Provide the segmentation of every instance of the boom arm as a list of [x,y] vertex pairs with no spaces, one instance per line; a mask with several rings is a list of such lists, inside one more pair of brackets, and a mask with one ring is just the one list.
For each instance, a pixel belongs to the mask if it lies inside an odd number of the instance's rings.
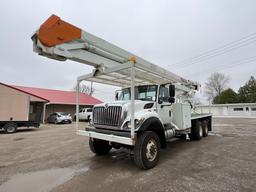
[[[156,83],[160,84],[165,83],[176,83],[181,84],[192,90],[197,90],[199,85],[197,82],[192,82],[149,62],[126,51],[116,46],[81,29],[61,20],[58,16],[53,15],[44,22],[32,37],[33,43],[34,51],[43,56],[62,61],[64,61],[68,59],[95,67],[95,75],[99,71],[104,73],[105,69],[116,68],[124,65],[131,60],[133,60],[136,68],[135,75],[135,84],[152,83]],[[130,82],[129,73],[125,68],[109,75],[102,80],[107,84],[120,86],[120,84],[114,82],[120,81],[122,86],[129,85]]]

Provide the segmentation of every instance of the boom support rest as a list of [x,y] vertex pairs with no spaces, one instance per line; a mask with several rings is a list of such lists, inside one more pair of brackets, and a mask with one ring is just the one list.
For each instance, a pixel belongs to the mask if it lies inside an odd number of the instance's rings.
[[75,39],[77,39],[81,38],[81,29],[66,22],[62,20],[57,16],[55,15],[53,15],[47,19],[40,27],[39,31],[38,32],[38,38],[42,43],[44,45],[50,47],[71,41]]

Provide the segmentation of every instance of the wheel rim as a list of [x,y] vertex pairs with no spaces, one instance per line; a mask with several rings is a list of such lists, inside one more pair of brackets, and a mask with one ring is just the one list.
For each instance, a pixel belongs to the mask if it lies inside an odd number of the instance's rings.
[[202,126],[200,126],[199,129],[199,134],[201,138],[203,134]]
[[7,130],[7,132],[14,132],[15,130],[15,128],[13,127],[8,127]]
[[149,162],[150,161],[154,161],[156,159],[157,155],[157,145],[155,140],[154,139],[150,139],[147,144],[146,149],[146,156]]

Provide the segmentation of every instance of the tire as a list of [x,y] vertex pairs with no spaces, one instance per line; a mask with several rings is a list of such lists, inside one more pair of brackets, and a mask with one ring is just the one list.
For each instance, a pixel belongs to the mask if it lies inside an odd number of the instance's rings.
[[87,120],[89,123],[90,119],[90,115],[88,115]]
[[98,139],[94,139],[90,138],[89,141],[90,150],[97,155],[105,155],[109,153],[112,148],[112,147],[109,143],[108,141]]
[[74,116],[73,120],[76,121],[76,116]]
[[151,131],[147,131],[138,135],[137,141],[134,148],[134,161],[137,166],[142,169],[149,169],[155,167],[157,164],[159,159],[160,147],[160,140],[158,136],[155,132]]
[[203,132],[203,137],[207,137],[208,135],[208,121],[206,120],[204,120],[202,124]]
[[17,124],[15,123],[8,123],[4,125],[3,128],[5,132],[5,133],[9,134],[14,133],[17,131]]
[[195,140],[201,140],[203,136],[203,129],[202,124],[201,122],[197,120],[192,128],[192,138]]

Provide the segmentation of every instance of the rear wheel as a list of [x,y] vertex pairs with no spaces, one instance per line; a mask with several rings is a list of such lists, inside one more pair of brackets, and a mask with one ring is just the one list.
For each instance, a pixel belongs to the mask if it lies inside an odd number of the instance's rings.
[[147,132],[144,132],[139,135],[138,136],[136,144],[134,148],[134,159],[135,163],[139,168],[144,169],[149,169],[155,167],[157,164],[159,159],[160,147],[160,140],[158,136],[155,132],[149,131],[145,131]]
[[10,134],[11,133],[15,133],[17,130],[17,124],[15,123],[8,123],[4,125],[3,128],[5,132],[6,133]]
[[208,121],[206,120],[204,120],[202,124],[203,130],[203,137],[207,137],[208,135]]
[[89,141],[89,145],[92,152],[98,155],[105,155],[109,153],[109,152],[112,148],[112,147],[109,143],[108,141],[98,139],[94,139],[90,138]]
[[193,126],[192,129],[192,136],[194,140],[200,140],[203,136],[203,129],[202,124],[201,122],[197,120]]

